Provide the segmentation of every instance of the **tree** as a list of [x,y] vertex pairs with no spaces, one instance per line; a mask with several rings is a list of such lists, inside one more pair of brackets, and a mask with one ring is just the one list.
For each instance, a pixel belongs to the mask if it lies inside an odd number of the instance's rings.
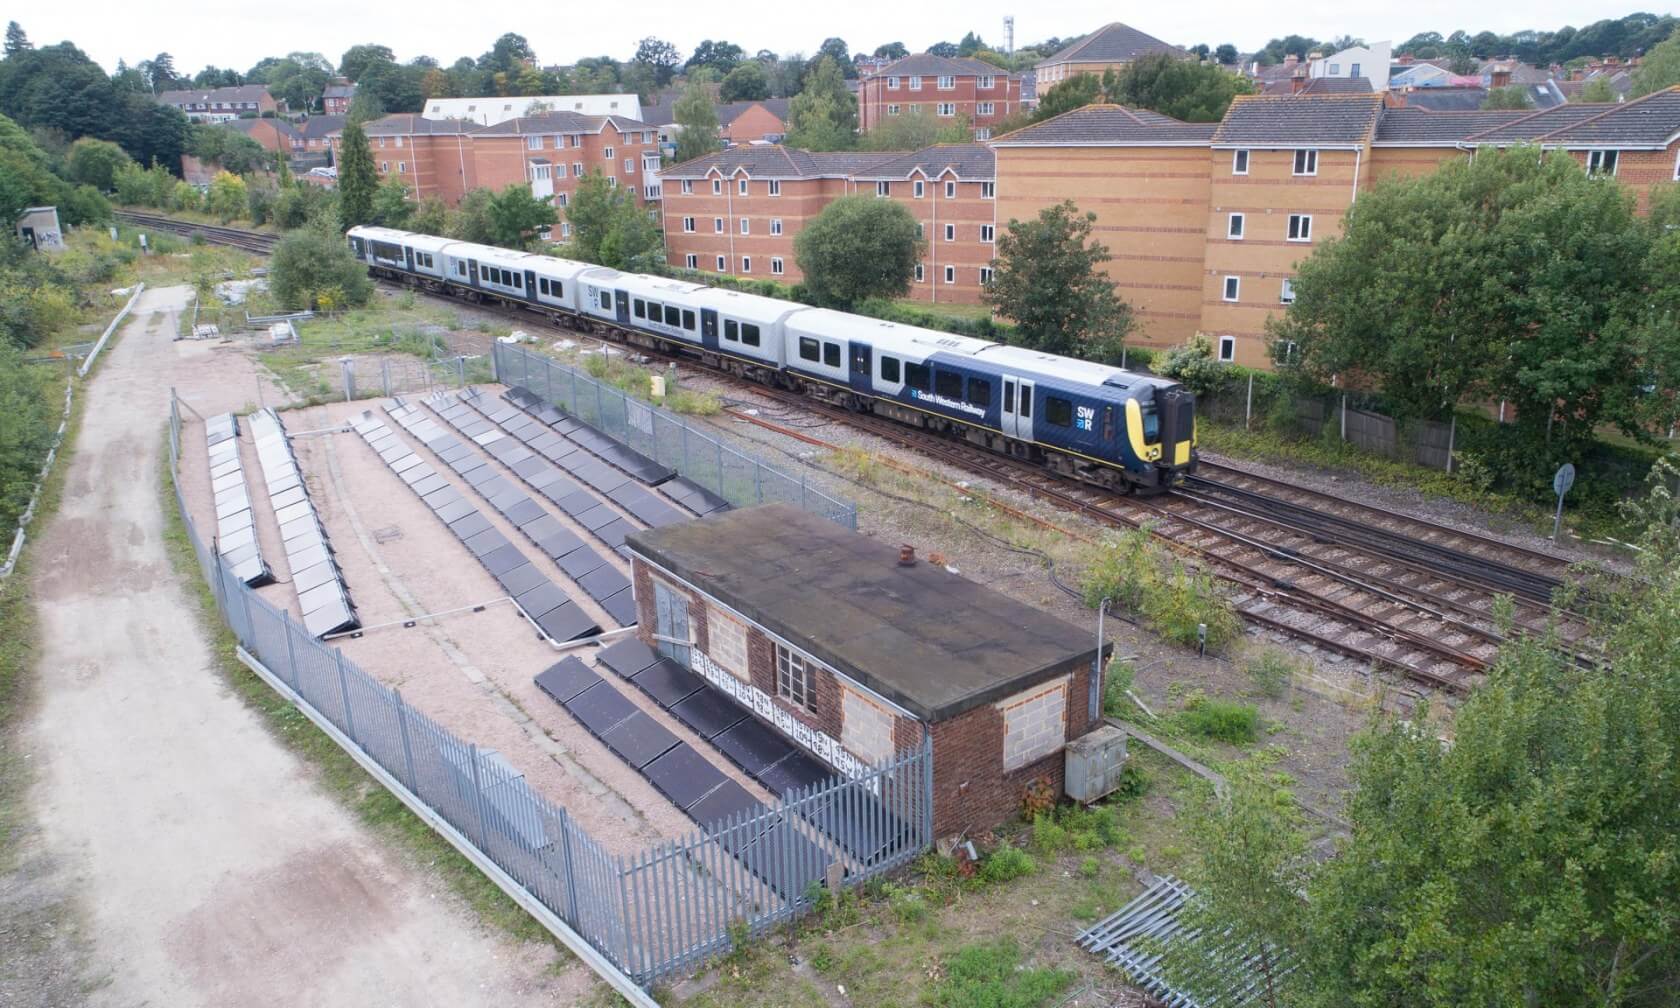
[[709,39],[702,41],[685,66],[691,71],[699,67],[708,67],[716,71],[720,78],[728,73],[741,63],[745,56],[744,50],[738,45],[721,40],[715,41]]
[[515,182],[496,193],[490,199],[489,212],[493,243],[507,248],[528,249],[534,244],[539,233],[548,229],[558,221],[552,202],[552,196],[535,197],[528,183]]
[[657,228],[644,211],[636,206],[633,194],[627,189],[612,187],[600,172],[590,172],[579,184],[567,208],[567,218],[572,228],[572,254],[583,260],[629,271],[644,272],[657,265],[663,258],[661,239]]
[[668,86],[674,77],[677,67],[682,64],[680,54],[674,44],[650,35],[640,41],[632,61],[650,68],[653,72],[655,86],[661,88]]
[[16,20],[8,22],[5,34],[4,51],[4,57],[10,57],[33,48],[24,31]]
[[504,34],[497,39],[490,50],[479,57],[478,67],[486,72],[516,74],[519,68],[534,59],[534,53],[527,39],[518,33],[509,32]]
[[968,31],[957,45],[957,56],[962,57],[972,56],[978,51],[988,48],[983,40],[974,31]]
[[971,142],[973,136],[972,127],[966,119],[937,117],[925,108],[916,108],[904,114],[884,118],[879,126],[862,137],[861,144],[864,148],[879,151],[896,151],[917,150],[939,143],[955,144]]
[[[377,101],[382,113],[420,112],[425,100],[422,83],[428,70],[420,67],[375,62],[368,65],[363,71],[363,76],[357,83],[357,100],[366,96]],[[520,72],[531,72],[530,67],[522,67]],[[541,82],[536,85],[540,94]]]
[[268,279],[270,291],[280,307],[290,310],[335,309],[365,304],[373,290],[365,265],[354,258],[344,240],[310,229],[291,231],[277,243],[270,259]]
[[1600,76],[1592,78],[1586,82],[1574,100],[1580,103],[1604,103],[1616,101],[1616,95],[1607,77]]
[[790,103],[788,121],[788,145],[804,149],[822,151],[850,149],[856,142],[857,101],[846,88],[840,66],[831,56],[823,56],[802,90]]
[[135,162],[117,144],[84,136],[72,145],[66,159],[66,170],[71,180],[80,183],[90,185],[101,191],[110,191],[113,187],[116,174],[119,170]]
[[359,44],[351,47],[342,55],[338,67],[338,73],[353,82],[359,82],[368,68],[376,64],[394,64],[394,53],[388,46],[373,44]]
[[172,56],[166,52],[161,52],[150,60],[142,61],[139,67],[154,94],[177,87],[179,79],[174,67]]
[[490,210],[494,194],[488,188],[478,188],[465,193],[450,219],[448,237],[479,244],[492,244],[494,239]]
[[1416,56],[1420,58],[1434,58],[1434,56],[1423,56],[1421,50],[1431,50],[1437,54],[1445,41],[1442,35],[1438,32],[1431,31],[1418,33],[1395,48],[1396,54],[1404,54]]
[[189,131],[187,152],[202,161],[214,164],[234,174],[245,174],[266,168],[270,154],[256,141],[228,126],[217,124],[194,124]]
[[858,77],[858,72],[851,58],[847,44],[844,40],[836,37],[830,37],[822,43],[812,61],[813,73],[825,56],[833,60],[846,79],[852,79]]
[[1355,373],[1382,388],[1392,408],[1404,416],[1440,417],[1468,394],[1513,403],[1518,411],[1504,457],[1486,460],[1495,471],[1539,479],[1578,453],[1598,425],[1612,422],[1636,437],[1642,384],[1636,320],[1652,285],[1672,282],[1645,276],[1651,235],[1634,217],[1630,196],[1616,184],[1588,176],[1568,154],[1519,147],[1506,151],[1479,150],[1473,160],[1450,161],[1429,176],[1383,182],[1362,193],[1346,219],[1341,237],[1322,242],[1296,268],[1295,300],[1286,315],[1269,323],[1275,347],[1295,343],[1290,365],[1319,380]]
[[293,52],[284,57],[270,57],[259,62],[245,75],[248,82],[265,84],[276,98],[283,99],[293,110],[306,110],[316,103],[332,74],[332,66],[322,54],[311,52]]
[[373,156],[365,133],[360,122],[350,119],[343,130],[337,168],[337,189],[339,201],[340,231],[347,231],[353,227],[369,223],[373,219],[375,193],[378,183]]
[[1214,53],[1216,61],[1220,64],[1226,66],[1234,66],[1239,58],[1239,52],[1234,45],[1227,43],[1218,46]]
[[346,114],[346,121],[358,124],[376,120],[386,115],[386,108],[378,95],[371,91],[359,90],[352,99]]
[[223,223],[227,223],[240,215],[247,207],[248,196],[246,183],[238,176],[224,170],[216,174],[209,186],[206,203],[208,211],[220,218]]
[[763,64],[756,61],[742,63],[729,71],[722,81],[719,96],[723,102],[756,101],[767,99],[771,96],[770,78]]
[[1525,89],[1518,84],[1490,89],[1480,108],[1486,110],[1518,110],[1529,109],[1533,107]]
[[1293,34],[1282,38],[1272,39],[1260,50],[1255,55],[1255,60],[1263,65],[1271,65],[1283,62],[1286,56],[1295,55],[1298,59],[1305,60],[1308,53],[1318,49],[1321,43],[1311,38]]
[[1680,28],[1676,28],[1666,40],[1650,49],[1640,66],[1634,71],[1632,96],[1642,96],[1680,83]]
[[237,87],[244,83],[243,76],[234,70],[218,68],[212,65],[208,65],[193,78],[192,83],[195,88],[213,89],[224,87]]
[[421,234],[444,236],[451,232],[450,209],[439,197],[429,196],[422,199],[413,207],[408,220],[408,229]]
[[848,310],[865,299],[904,297],[923,249],[914,218],[901,203],[854,194],[834,200],[803,228],[795,240],[795,255],[810,297],[819,305]]
[[721,149],[718,117],[709,93],[703,85],[696,83],[690,85],[673,108],[672,113],[676,123],[682,128],[678,134],[674,158],[678,164]]
[[1041,95],[1037,108],[1032,116],[1032,122],[1040,122],[1084,106],[1105,100],[1102,80],[1093,74],[1081,72],[1060,82]]
[[1252,94],[1255,89],[1249,80],[1218,66],[1182,60],[1166,53],[1143,56],[1119,72],[1109,94],[1110,100],[1132,107],[1148,109],[1188,122],[1219,122],[1236,94]]
[[439,68],[434,67],[427,70],[421,80],[421,91],[424,99],[457,97],[454,82],[447,72]]
[[1198,60],[1207,60],[1212,49],[1205,44],[1199,44],[1191,47],[1187,51],[1196,56]]
[[902,59],[909,55],[907,47],[901,42],[891,42],[877,47],[873,52],[873,56],[880,59],[895,60]]
[[1050,353],[1099,359],[1118,357],[1120,344],[1134,324],[1130,307],[1115,294],[1113,285],[1101,267],[1111,259],[1105,246],[1090,238],[1097,217],[1092,213],[1081,214],[1070,200],[1043,209],[1035,219],[1011,221],[1003,234],[999,235],[992,279],[983,296],[986,302],[1017,323],[1017,334],[1024,345]]
[[397,179],[391,178],[383,181],[379,184],[374,194],[372,216],[369,223],[397,229],[407,229],[414,207],[410,202],[408,189]]
[[959,46],[954,43],[943,41],[930,46],[925,50],[928,54],[945,58],[956,58],[959,53]]

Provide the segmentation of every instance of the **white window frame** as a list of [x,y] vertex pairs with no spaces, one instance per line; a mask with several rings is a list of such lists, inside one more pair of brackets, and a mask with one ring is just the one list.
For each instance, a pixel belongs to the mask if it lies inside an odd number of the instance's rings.
[[406,173],[406,162],[402,161],[399,161],[397,170],[398,174],[402,174]]
[[781,218],[771,218],[769,224],[769,233],[773,236],[780,236],[783,232],[783,223]]
[[894,103],[886,105],[886,114],[889,116],[897,116],[901,114],[901,105]]
[[737,178],[737,194],[744,196],[749,195],[749,180],[745,177]]
[[1247,149],[1237,149],[1232,151],[1232,174],[1238,176],[1246,176],[1249,172],[1249,167],[1251,152]]
[[727,260],[726,256],[720,254],[715,257],[716,269],[717,273],[723,273],[727,271]]
[[618,188],[618,179],[616,175],[609,175],[606,180],[610,189],[614,189]]
[[[1312,214],[1290,214],[1286,222],[1286,239],[1291,242],[1306,243],[1311,243],[1312,221]],[[1290,232],[1298,232],[1298,236],[1292,236]]]
[[985,75],[977,78],[977,89],[982,90],[989,90],[995,87],[995,75]]
[[380,170],[382,174],[389,172],[389,161],[382,161],[380,164]]
[[995,114],[995,103],[991,102],[979,102],[976,107],[976,114],[980,116],[989,116]]
[[780,180],[767,180],[767,195],[771,197],[779,197],[781,194],[781,184]]
[[1238,212],[1228,213],[1227,234],[1228,240],[1238,241],[1244,239],[1246,231],[1246,218],[1244,213]]
[[750,218],[744,217],[739,219],[739,233],[744,236],[750,235]]
[[574,162],[572,165],[572,173],[573,177],[582,178],[585,173],[585,167],[583,162]]
[[718,178],[715,178],[711,180],[712,182],[712,195],[722,195],[722,180]]
[[1318,150],[1314,148],[1296,148],[1294,152],[1294,157],[1292,165],[1292,175],[1299,177],[1317,176],[1318,158]]
[[1340,64],[1336,63],[1329,63],[1329,76],[1340,76]]
[[714,217],[714,234],[724,234],[725,232],[723,217]]
[[682,231],[689,234],[696,233],[696,218],[689,216],[682,217]]
[[605,147],[603,150],[603,154],[604,160],[611,161],[615,160],[614,148],[610,147]]
[[979,282],[981,286],[986,286],[991,283],[994,275],[992,267],[980,267],[978,272]]
[[1286,305],[1294,303],[1296,295],[1294,291],[1292,278],[1282,278],[1280,290],[1280,303]]
[[925,274],[924,264],[919,262],[915,265],[914,274],[914,278],[916,282],[924,282]]
[[919,76],[910,76],[908,79],[908,90],[918,91],[922,89],[922,78]]
[[992,181],[980,182],[980,195],[982,199],[995,199],[995,182]]
[[925,189],[924,180],[920,179],[913,180],[913,198],[919,199],[923,198]]
[[750,274],[752,270],[751,267],[751,255],[745,255],[741,257],[741,274]]
[[953,180],[946,180],[944,184],[944,192],[945,198],[950,199],[956,198],[957,194],[957,183]]
[[1236,275],[1227,275],[1223,277],[1222,288],[1222,300],[1228,303],[1236,303],[1240,301],[1241,277]]
[[896,90],[900,88],[901,79],[897,76],[889,76],[887,79],[887,88],[890,90]]
[[693,190],[693,180],[685,179],[681,181],[681,194],[692,194]]
[[946,223],[944,226],[944,240],[947,242],[954,242],[956,239],[956,228],[954,223]]
[[[1615,178],[1619,169],[1619,149],[1606,148],[1589,150],[1587,160],[1587,174],[1592,177],[1604,175]],[[1612,163],[1608,173],[1603,172],[1602,164],[1607,155]]]
[[812,663],[801,654],[779,644],[774,644],[774,657],[777,696],[798,709],[814,713],[815,709],[812,701],[811,676]]
[[527,150],[541,150],[543,146],[543,137],[539,135],[527,136]]
[[1675,181],[1680,181],[1680,153],[1677,154],[1673,177]]
[[695,253],[688,253],[685,257],[685,267],[691,270],[698,270],[698,255]]
[[956,112],[956,107],[955,103],[947,102],[936,103],[936,115],[940,117],[954,117]]
[[1220,362],[1230,363],[1235,361],[1235,337],[1230,335],[1222,335],[1219,339],[1217,358]]
[[955,265],[946,265],[944,268],[944,282],[947,284],[955,284]]
[[936,89],[942,91],[955,90],[955,77],[952,75],[941,75],[936,78]]
[[876,196],[880,198],[890,197],[890,182],[886,181],[876,181]]
[[635,174],[635,160],[632,158],[623,159],[623,173],[628,175],[629,174]]
[[773,276],[780,276],[784,274],[784,262],[782,257],[771,257],[771,267],[770,271]]
[[990,127],[976,127],[974,136],[977,141],[985,141],[991,139],[992,132]]
[[989,224],[984,224],[980,226],[980,241],[983,243],[995,243],[995,225]]

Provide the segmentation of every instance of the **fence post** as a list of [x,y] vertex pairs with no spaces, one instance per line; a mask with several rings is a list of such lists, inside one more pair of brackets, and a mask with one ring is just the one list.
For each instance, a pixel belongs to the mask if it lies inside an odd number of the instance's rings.
[[354,361],[352,357],[347,356],[340,358],[341,370],[344,392],[344,398],[347,403],[355,399],[354,390]]
[[553,404],[552,377],[552,364],[545,357],[544,364],[545,392],[544,402],[549,404]]
[[500,371],[500,355],[498,349],[501,345],[498,341],[492,340],[491,345],[491,354],[490,354],[492,373],[492,379],[497,382],[501,382]]
[[464,389],[465,383],[465,355],[462,355],[457,358],[458,379],[458,389]]
[[[245,619],[245,627],[250,639],[246,642],[249,650],[259,651],[259,647],[251,608],[250,597],[252,593],[244,583],[235,577],[235,582],[242,605]],[[266,661],[268,657],[259,655]]]
[[408,712],[399,690],[392,689],[393,694],[407,777],[405,782],[411,793],[419,795],[408,725]]
[[222,569],[219,557],[219,548],[213,538],[210,550],[210,564],[213,586],[216,595],[218,606],[222,613],[225,620],[229,618],[229,613],[226,595],[226,587],[223,582]]
[[478,846],[488,857],[487,827],[484,809],[477,743],[469,743],[469,756],[473,793],[473,805],[477,815],[479,827]]
[[601,383],[595,381],[594,385],[596,393],[597,405],[597,412],[595,420],[596,424],[604,428],[604,405],[602,387]]
[[381,358],[381,373],[382,389],[383,395],[387,398],[391,396],[390,370],[390,363],[388,358]]
[[763,464],[755,460],[754,467],[755,503],[760,504],[764,503],[762,483]]
[[802,510],[808,510],[808,491],[807,474],[802,471],[800,476],[801,496],[800,506]]
[[566,916],[567,921],[577,927],[578,918],[577,895],[573,862],[570,820],[569,814],[563,807],[559,809],[560,830],[567,895],[568,912]]
[[1340,430],[1341,440],[1345,442],[1347,439],[1347,397],[1345,393],[1341,396],[1340,413]]
[[1248,377],[1246,402],[1245,409],[1245,430],[1251,429],[1252,407],[1254,376],[1251,372]]
[[716,462],[718,478],[718,495],[727,499],[727,496],[724,490],[723,470],[723,447],[720,441],[714,442],[716,449]]
[[296,661],[292,626],[289,616],[289,610],[282,610],[282,627],[287,653],[287,664],[290,671],[290,683],[295,692],[302,696]]
[[335,657],[341,688],[341,694],[346,726],[346,733],[360,748],[360,743],[356,738],[355,728],[347,682],[347,672],[345,666],[343,653],[341,649],[335,649]]
[[1447,448],[1446,471],[1450,474],[1453,470],[1453,452],[1455,444],[1456,434],[1456,409],[1452,416],[1449,428],[1449,440]]

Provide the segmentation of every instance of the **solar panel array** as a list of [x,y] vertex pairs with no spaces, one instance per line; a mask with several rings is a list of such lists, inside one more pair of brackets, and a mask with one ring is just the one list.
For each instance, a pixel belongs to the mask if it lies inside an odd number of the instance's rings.
[[249,423],[298,598],[304,626],[312,636],[319,637],[361,626],[326,533],[320,522],[280,418],[271,408],[250,415]]
[[211,482],[216,513],[217,549],[236,575],[248,585],[261,586],[273,582],[272,574],[262,555],[239,449],[237,417],[232,412],[211,417],[205,423]]
[[[493,526],[473,504],[373,413],[367,410],[351,425],[388,466],[420,498],[550,640],[563,642],[599,633],[600,626],[515,545]],[[443,458],[477,458],[476,453],[457,454],[460,443],[440,430],[424,413],[399,401],[387,411],[396,421],[422,440],[427,440]]]

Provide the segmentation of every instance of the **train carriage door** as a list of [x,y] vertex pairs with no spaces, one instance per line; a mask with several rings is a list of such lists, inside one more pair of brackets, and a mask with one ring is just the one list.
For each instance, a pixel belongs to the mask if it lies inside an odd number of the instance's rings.
[[476,260],[468,260],[468,277],[470,285],[475,288],[480,286],[479,266]]
[[353,235],[350,239],[350,243],[354,256],[359,260],[365,260],[367,256],[364,239]]
[[628,293],[623,290],[615,290],[615,301],[616,321],[621,325],[628,326],[630,322],[630,299]]
[[701,318],[701,342],[705,349],[714,351],[718,349],[718,313],[712,309],[702,309],[700,314]]
[[403,249],[405,270],[411,273],[414,272],[414,253],[412,247],[404,245]]
[[869,394],[873,392],[872,371],[872,348],[870,344],[853,340],[850,344],[850,359],[849,382],[852,389],[863,394]]
[[537,277],[533,270],[524,270],[525,292],[526,299],[534,303],[538,301],[538,290]]
[[1003,396],[1000,409],[1000,427],[1005,434],[1023,441],[1033,441],[1033,406],[1034,384],[1033,380],[1021,379],[1006,375],[1003,379]]

